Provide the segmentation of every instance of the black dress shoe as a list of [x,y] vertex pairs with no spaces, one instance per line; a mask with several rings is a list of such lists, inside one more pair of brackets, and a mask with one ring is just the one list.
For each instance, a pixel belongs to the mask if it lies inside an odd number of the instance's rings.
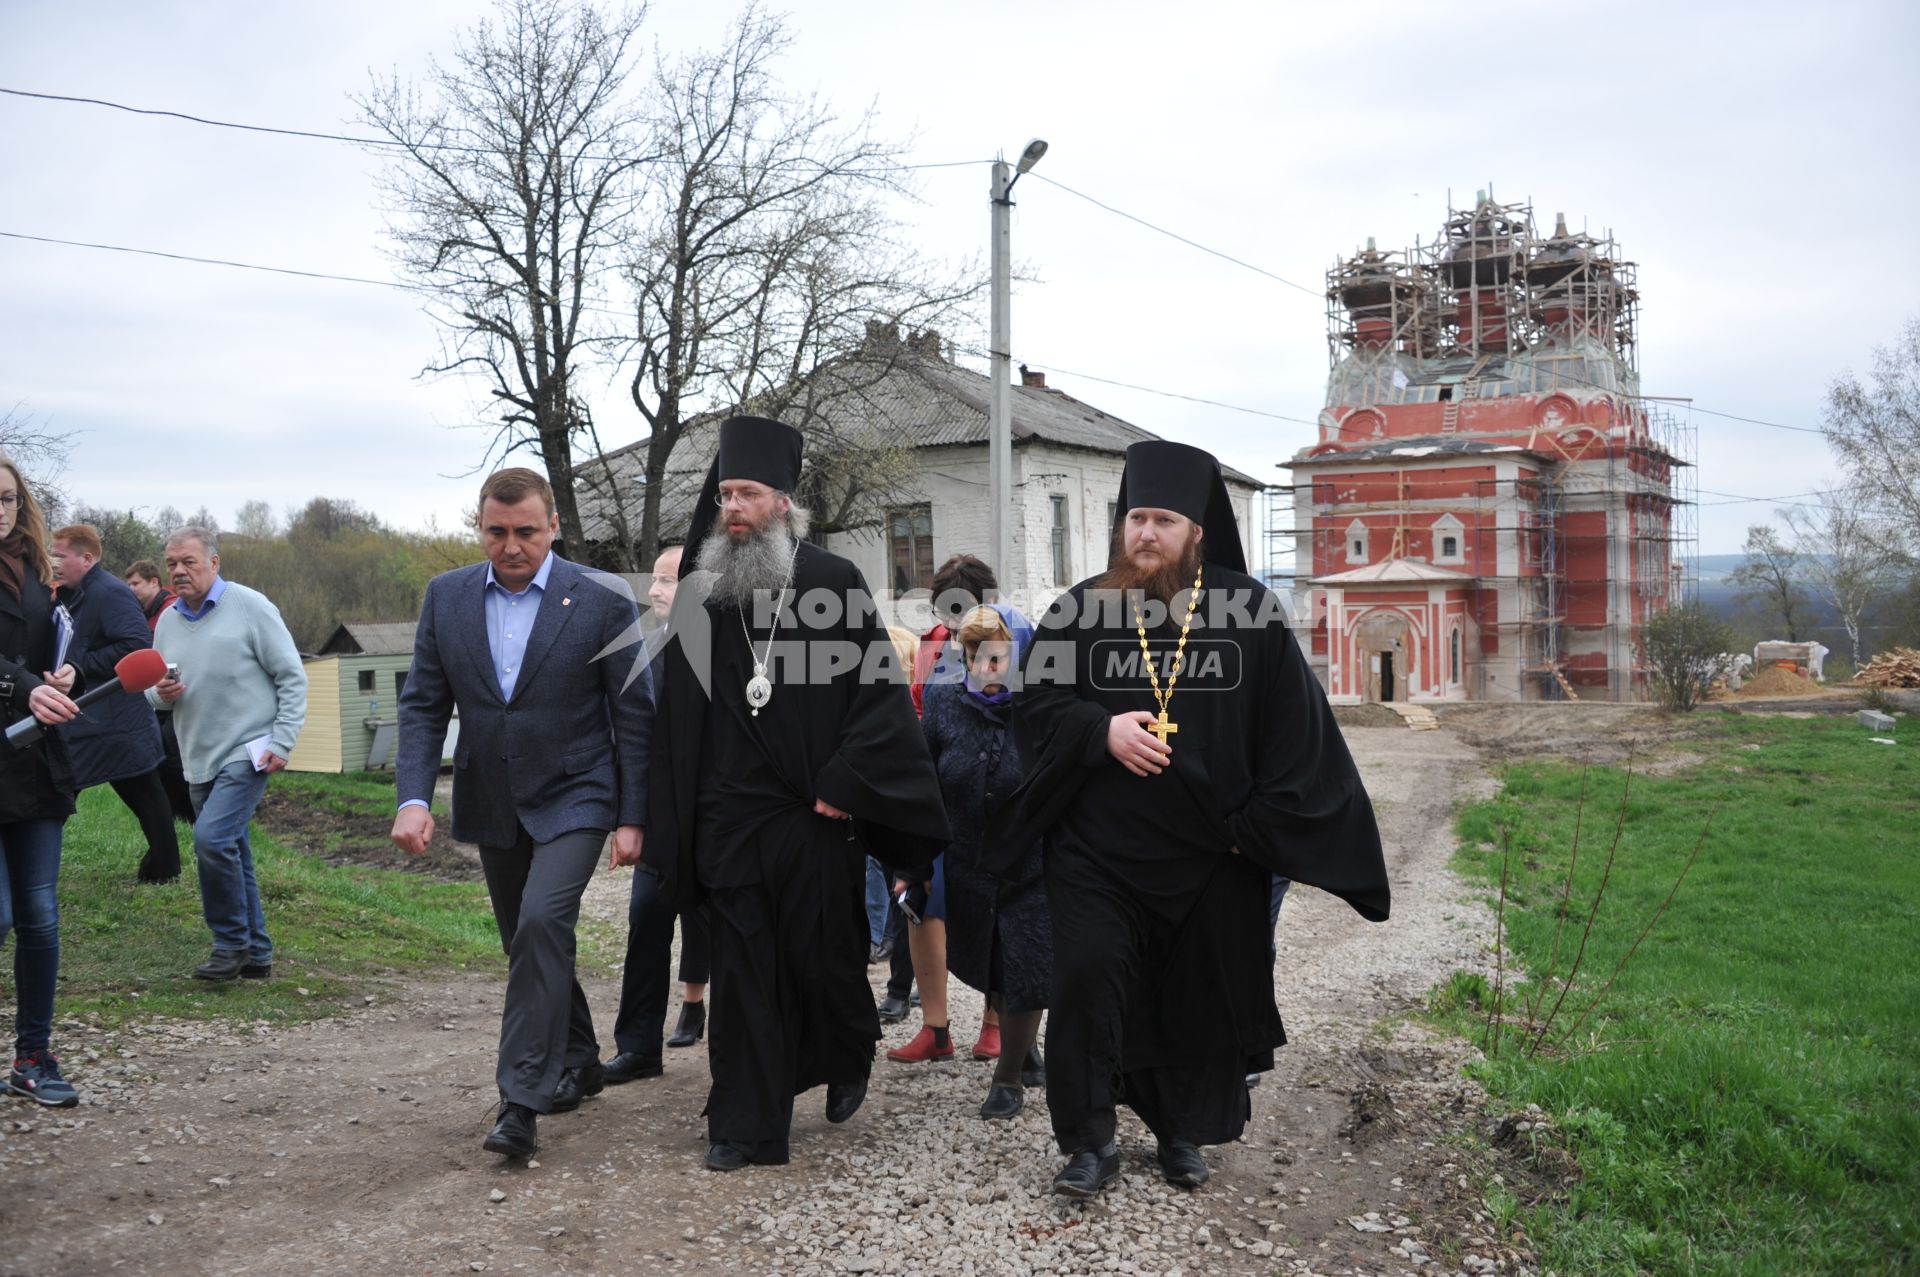
[[881,1023],[886,1024],[903,1022],[911,1011],[907,998],[889,993],[884,998],[878,1006],[878,1013]]
[[246,954],[239,952],[219,951],[215,950],[209,960],[196,968],[192,974],[194,979],[209,982],[227,982],[238,978],[247,964]]
[[989,1120],[1009,1120],[1023,1110],[1025,1102],[1024,1091],[1020,1088],[995,1084],[991,1086],[988,1095],[979,1110],[980,1117]]
[[670,1048],[683,1048],[693,1046],[703,1038],[706,1024],[706,1010],[704,1001],[683,1003],[673,1034],[666,1040],[665,1045]]
[[738,1170],[750,1164],[750,1160],[744,1151],[735,1145],[725,1142],[716,1142],[711,1144],[705,1159],[705,1164],[708,1169],[720,1172],[729,1172]]
[[241,968],[239,974],[241,979],[258,980],[265,980],[270,978],[272,973],[272,962],[262,962],[248,961]]
[[869,1087],[865,1079],[855,1083],[839,1083],[829,1084],[826,1097],[825,1116],[830,1123],[843,1123],[856,1113],[863,1103]]
[[564,1069],[553,1096],[550,1112],[558,1113],[576,1111],[585,1099],[600,1094],[605,1087],[604,1069],[596,1060],[583,1065]]
[[1045,1086],[1046,1074],[1044,1061],[1037,1047],[1031,1047],[1028,1051],[1024,1061],[1021,1076],[1022,1085],[1029,1088]]
[[650,1055],[639,1052],[624,1051],[615,1055],[602,1066],[602,1078],[605,1085],[618,1085],[637,1080],[662,1076],[663,1071],[662,1057],[656,1052]]
[[1209,1181],[1210,1173],[1197,1146],[1187,1141],[1168,1140],[1158,1143],[1157,1158],[1169,1183],[1179,1187],[1196,1188]]
[[1110,1143],[1100,1151],[1083,1151],[1072,1154],[1066,1165],[1054,1178],[1052,1188],[1057,1195],[1082,1200],[1091,1198],[1119,1175],[1119,1161],[1116,1144]]
[[536,1115],[529,1107],[514,1103],[505,1103],[502,1108],[501,1115],[483,1143],[485,1150],[513,1158],[527,1158],[537,1152],[536,1129]]

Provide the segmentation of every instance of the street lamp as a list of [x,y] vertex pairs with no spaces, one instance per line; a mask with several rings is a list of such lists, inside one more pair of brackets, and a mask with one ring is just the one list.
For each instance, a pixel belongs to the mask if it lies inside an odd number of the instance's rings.
[[990,443],[990,518],[989,531],[993,568],[1007,590],[1019,588],[1022,577],[1014,571],[1011,556],[1012,483],[1011,392],[1011,363],[1009,318],[1010,296],[1010,196],[1013,185],[1043,157],[1049,146],[1043,139],[1030,140],[1013,169],[1002,158],[994,163],[991,196]]

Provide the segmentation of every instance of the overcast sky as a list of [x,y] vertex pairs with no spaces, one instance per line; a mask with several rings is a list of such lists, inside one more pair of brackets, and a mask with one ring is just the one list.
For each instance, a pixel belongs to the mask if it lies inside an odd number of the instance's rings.
[[[1920,198],[1914,139],[1920,120],[1920,7],[1909,3],[1533,5],[1199,3],[801,0],[786,7],[797,39],[783,78],[854,111],[875,103],[885,133],[913,136],[920,161],[987,160],[1042,135],[1053,149],[1016,193],[1014,256],[1036,276],[1014,293],[1013,352],[1071,394],[1160,434],[1199,444],[1262,478],[1312,438],[1312,427],[1105,385],[1091,375],[1311,421],[1321,407],[1327,363],[1322,282],[1327,265],[1374,235],[1387,248],[1434,236],[1447,208],[1482,188],[1617,236],[1641,273],[1643,388],[1720,412],[1813,428],[1834,375],[1865,366],[1920,301],[1910,239]],[[438,338],[414,297],[392,290],[0,239],[0,399],[78,437],[66,486],[81,500],[117,506],[208,508],[224,519],[254,497],[283,509],[319,495],[354,499],[401,526],[454,519],[486,440],[473,385],[417,379]],[[83,106],[0,97],[0,230],[388,279],[370,157],[347,145],[237,132]],[[415,75],[480,8],[449,0],[0,4],[0,85],[290,128],[360,133],[347,95],[365,88],[369,68]],[[1761,498],[1803,493],[1835,475],[1821,438],[1697,413],[1702,490]],[[909,219],[914,243],[929,257],[985,260],[988,172],[984,165],[925,171]],[[650,34],[667,51],[717,41],[732,11],[714,0],[655,0]],[[1702,495],[1702,551],[1728,553],[1773,507]],[[1042,176],[1306,286],[1312,296],[1114,217]],[[595,414],[610,445],[644,433],[610,379]]]

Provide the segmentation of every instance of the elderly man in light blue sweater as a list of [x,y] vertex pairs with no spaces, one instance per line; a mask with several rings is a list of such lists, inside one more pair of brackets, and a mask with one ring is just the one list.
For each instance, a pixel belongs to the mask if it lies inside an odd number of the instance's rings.
[[206,528],[184,527],[171,534],[165,548],[166,569],[177,598],[154,629],[154,645],[177,671],[148,694],[157,708],[171,711],[196,815],[194,837],[203,914],[213,936],[212,956],[193,973],[196,979],[217,982],[271,976],[272,953],[247,829],[271,774],[287,765],[305,718],[307,680],[298,650],[276,607],[264,595],[220,577],[217,537]]

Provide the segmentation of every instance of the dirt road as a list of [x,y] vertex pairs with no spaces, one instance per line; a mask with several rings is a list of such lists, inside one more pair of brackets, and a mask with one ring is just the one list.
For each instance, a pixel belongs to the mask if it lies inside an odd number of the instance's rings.
[[[825,1124],[818,1091],[799,1100],[793,1165],[720,1176],[703,1171],[704,1051],[670,1052],[667,1077],[610,1089],[575,1113],[541,1121],[542,1155],[518,1169],[482,1151],[501,986],[480,976],[370,987],[360,1012],[304,1027],[152,1025],[108,1035],[71,1023],[57,1033],[88,1103],[63,1113],[0,1105],[0,1271],[8,1274],[201,1273],[205,1274],[946,1272],[1445,1272],[1476,1248],[1466,1179],[1448,1131],[1474,1120],[1475,1092],[1457,1078],[1461,1051],[1396,1020],[1452,969],[1482,966],[1491,923],[1446,870],[1455,802],[1483,781],[1479,754],[1452,733],[1357,727],[1347,732],[1382,814],[1395,893],[1393,922],[1372,927],[1327,895],[1296,890],[1280,923],[1279,998],[1292,1042],[1255,1096],[1255,1121],[1243,1142],[1208,1152],[1216,1177],[1197,1194],[1170,1190],[1158,1176],[1144,1129],[1123,1119],[1124,1179],[1093,1205],[1065,1206],[1047,1193],[1056,1160],[1039,1091],[1014,1123],[986,1124],[974,1116],[990,1067],[972,1060],[914,1067],[877,1062],[868,1106],[845,1128]],[[626,882],[603,873],[589,896],[592,913],[618,915]],[[979,999],[955,988],[954,1035],[968,1044],[979,1024]],[[603,971],[584,974],[604,1031],[618,987]],[[911,1034],[913,1022],[889,1031],[889,1045]]]

